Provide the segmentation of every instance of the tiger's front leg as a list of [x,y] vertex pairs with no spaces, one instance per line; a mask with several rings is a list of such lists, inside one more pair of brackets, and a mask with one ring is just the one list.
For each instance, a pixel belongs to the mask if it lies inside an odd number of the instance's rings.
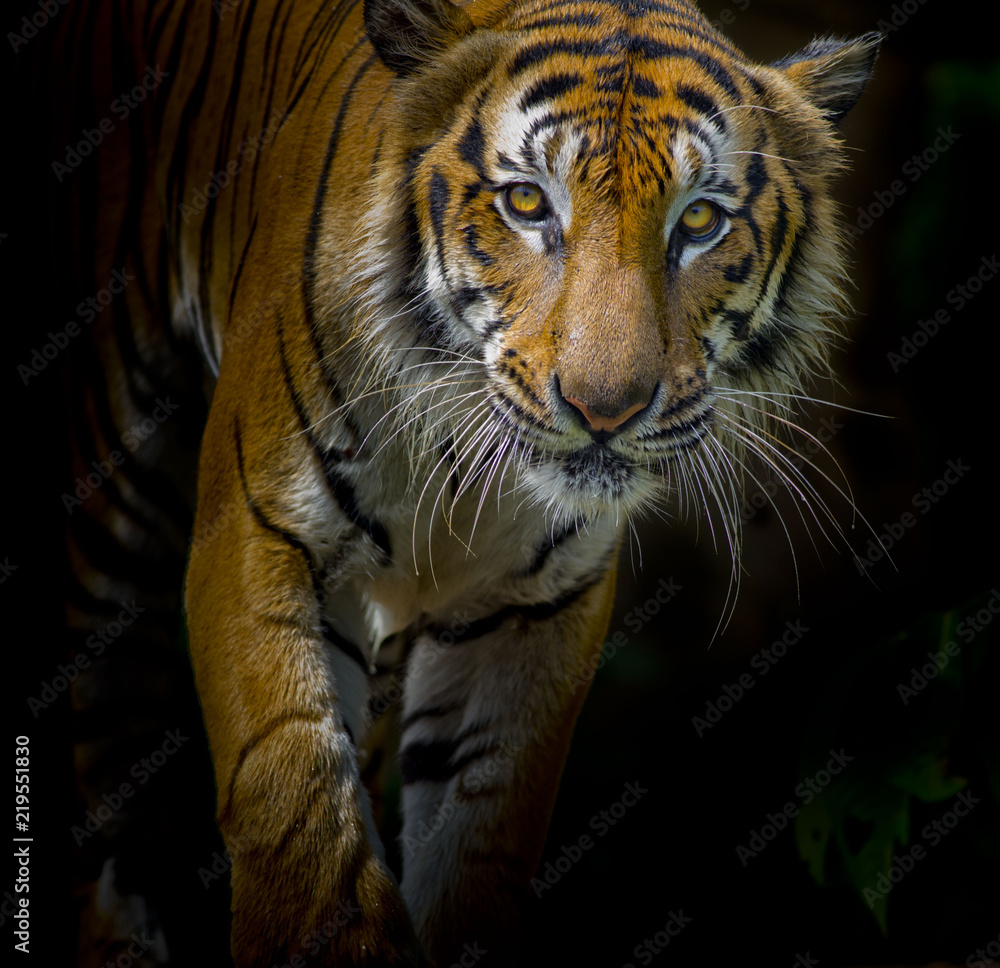
[[431,628],[416,641],[409,660],[401,728],[400,763],[403,781],[403,895],[420,937],[436,964],[444,967],[474,956],[480,964],[509,964],[517,952],[522,908],[541,854],[574,724],[585,695],[579,674],[599,650],[610,616],[614,586],[614,570],[547,603],[505,607],[457,632]]
[[233,403],[224,366],[203,445],[198,516],[185,588],[192,659],[215,769],[219,822],[232,863],[232,950],[238,968],[271,968],[275,965],[421,965],[426,963],[392,876],[383,861],[358,771],[350,726],[359,722],[363,690],[348,698],[351,673],[332,641],[339,637],[320,610],[322,561],[301,536],[309,528],[293,498],[315,477],[315,462],[303,435],[294,436],[278,450],[261,443],[289,438],[288,428],[268,421],[272,411],[264,406],[253,413]]

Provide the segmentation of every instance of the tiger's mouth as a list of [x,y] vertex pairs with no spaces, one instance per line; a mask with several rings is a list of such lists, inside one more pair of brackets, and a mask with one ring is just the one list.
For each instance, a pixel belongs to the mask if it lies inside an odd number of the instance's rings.
[[698,398],[632,419],[618,431],[594,430],[582,438],[577,427],[555,435],[556,439],[539,440],[522,427],[519,445],[526,477],[540,498],[567,511],[586,513],[601,511],[634,513],[654,504],[664,497],[679,472],[671,470],[672,465],[690,456],[712,432],[713,416],[710,394],[700,394]]

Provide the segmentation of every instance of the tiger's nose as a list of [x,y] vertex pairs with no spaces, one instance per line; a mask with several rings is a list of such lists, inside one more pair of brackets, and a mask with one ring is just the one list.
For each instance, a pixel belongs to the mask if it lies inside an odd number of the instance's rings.
[[588,401],[573,393],[560,388],[560,393],[565,401],[583,417],[583,426],[595,435],[614,433],[632,417],[648,406],[655,390],[655,386],[650,388],[634,387],[626,396],[615,399]]

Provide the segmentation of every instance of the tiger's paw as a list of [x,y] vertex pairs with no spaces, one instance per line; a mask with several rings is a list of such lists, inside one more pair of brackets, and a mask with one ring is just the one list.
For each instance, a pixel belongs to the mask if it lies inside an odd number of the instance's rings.
[[[388,968],[429,968],[430,962],[418,940],[409,916],[388,871],[378,859],[370,857],[362,863],[353,884],[339,884],[328,890],[318,890],[306,897],[280,896],[280,886],[273,881],[253,897],[249,906],[238,903],[246,893],[234,883],[232,948],[237,968],[272,968],[276,966],[323,968],[330,966],[353,968],[384,966]],[[323,904],[311,903],[311,897],[331,897]]]

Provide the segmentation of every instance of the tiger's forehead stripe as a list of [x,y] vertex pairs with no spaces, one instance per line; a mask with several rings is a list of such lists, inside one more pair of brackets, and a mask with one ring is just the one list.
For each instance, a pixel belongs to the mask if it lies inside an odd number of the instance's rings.
[[532,131],[566,122],[591,133],[593,150],[625,151],[620,160],[626,165],[644,161],[653,164],[662,194],[664,178],[670,178],[669,166],[663,164],[662,148],[681,128],[714,142],[708,131],[727,132],[725,109],[752,101],[761,90],[744,60],[694,9],[683,3],[598,0],[552,0],[519,10],[499,27],[518,31],[519,42],[506,65],[507,79],[516,84],[530,77],[518,101],[524,110],[547,103],[546,115],[533,115]]
[[[690,186],[704,170],[719,182],[718,166],[729,147],[726,111],[754,102],[758,87],[745,61],[692,10],[683,4],[625,4],[591,0],[558,0],[522,9],[499,27],[505,29],[518,28],[518,41],[491,92],[483,96],[492,103],[497,152],[491,162],[529,176],[534,168],[552,173],[552,166],[538,161],[538,138],[562,129],[580,134],[589,158],[605,157],[601,168],[617,185],[616,193],[652,190],[662,196],[671,181]],[[703,147],[692,157],[673,158],[678,133],[685,132]],[[503,82],[503,74],[520,92],[512,94]],[[568,173],[565,164],[559,166],[560,174]]]
[[548,56],[549,52],[571,52],[584,57],[597,57],[623,51],[653,60],[671,56],[715,55],[735,64],[743,64],[742,55],[722,36],[714,31],[698,11],[683,4],[629,2],[621,0],[567,0],[562,2],[523,6],[509,14],[507,20],[498,25],[524,37],[533,33],[544,35],[520,50],[510,67],[512,77]]
[[597,36],[572,39],[559,35],[539,40],[522,47],[512,59],[507,68],[508,77],[513,80],[526,71],[543,64],[556,55],[563,54],[583,59],[624,58],[633,63],[637,60],[652,62],[674,59],[694,61],[721,88],[734,100],[739,101],[743,95],[730,69],[716,57],[702,49],[681,43],[668,42],[646,35],[620,30],[609,36]]

